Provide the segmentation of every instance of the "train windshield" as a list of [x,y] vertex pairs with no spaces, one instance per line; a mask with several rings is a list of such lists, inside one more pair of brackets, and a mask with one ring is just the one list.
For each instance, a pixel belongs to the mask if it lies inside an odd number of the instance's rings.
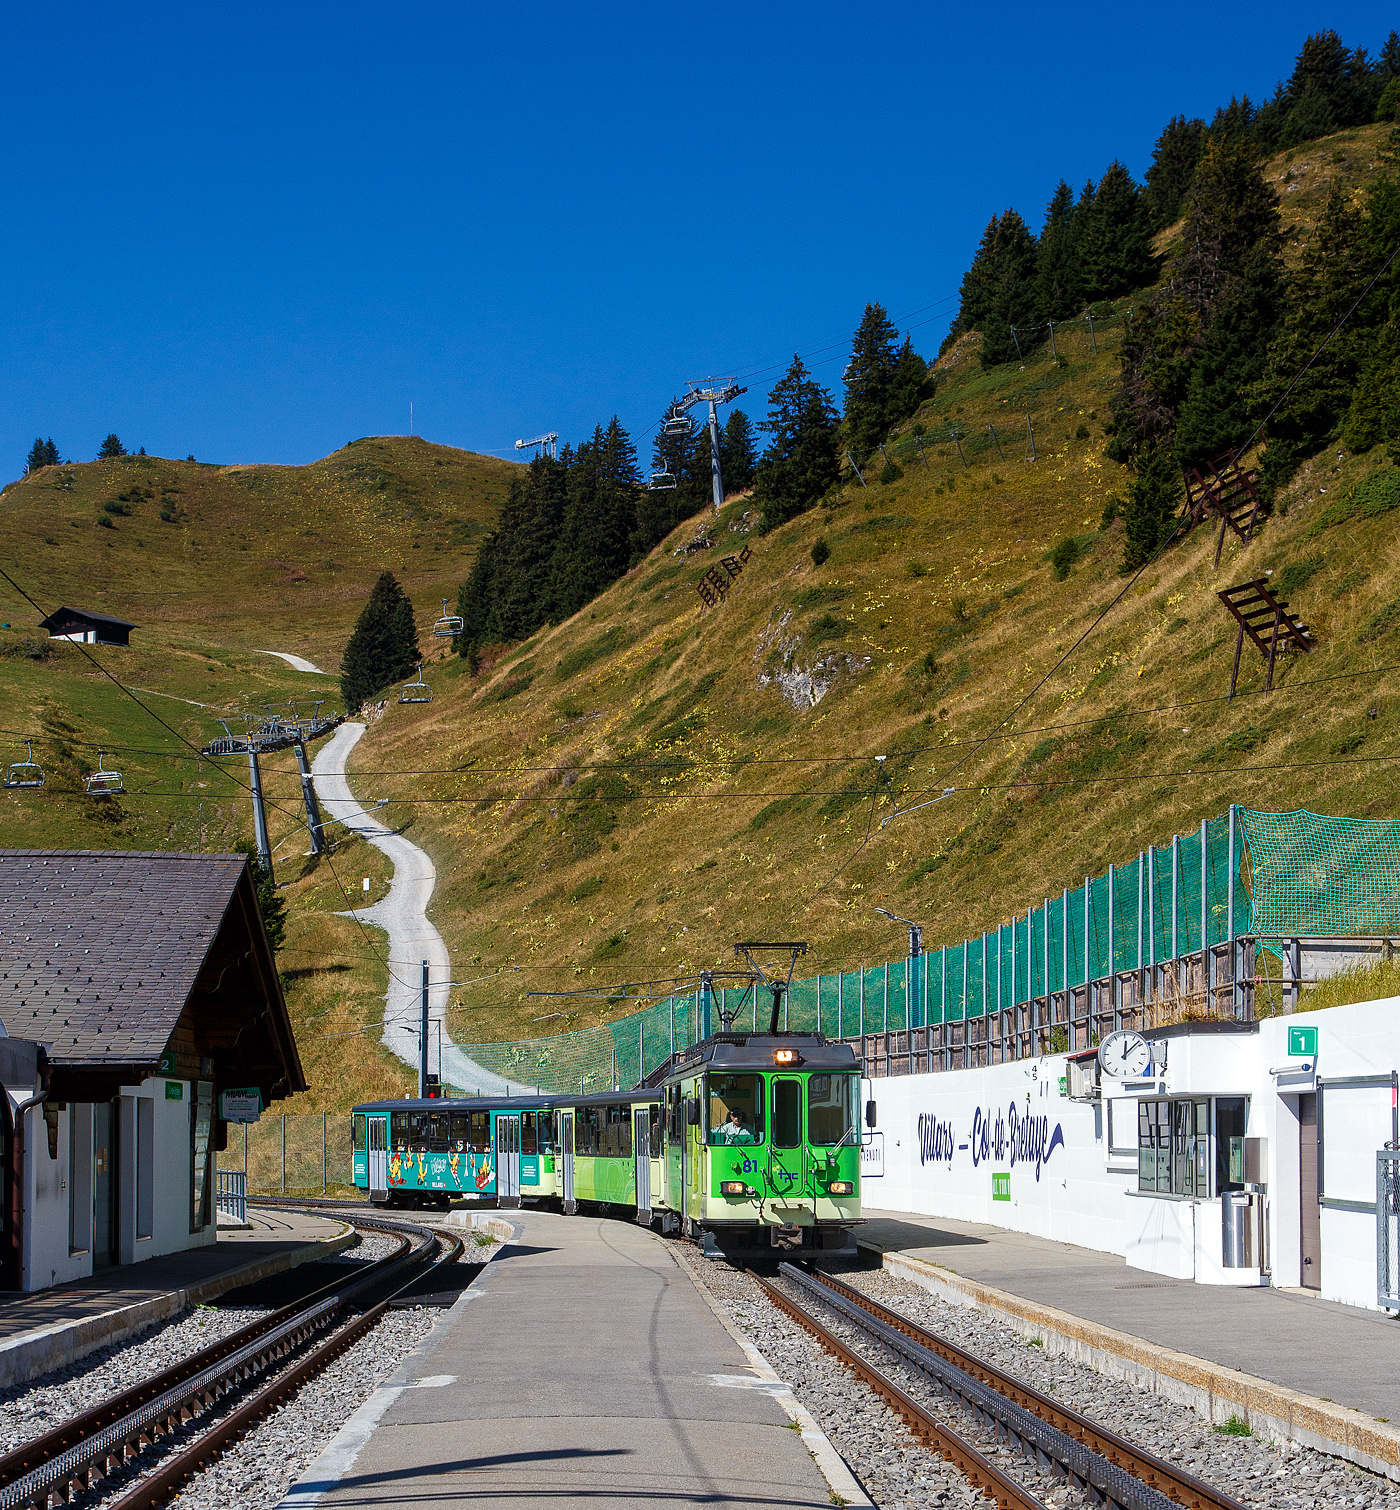
[[764,1135],[764,1109],[761,1077],[755,1074],[715,1074],[709,1078],[709,1140],[712,1145],[746,1145],[762,1143]]
[[810,1142],[815,1145],[830,1146],[850,1140],[854,1128],[853,1113],[854,1109],[853,1076],[845,1074],[812,1074],[808,1083],[808,1134]]

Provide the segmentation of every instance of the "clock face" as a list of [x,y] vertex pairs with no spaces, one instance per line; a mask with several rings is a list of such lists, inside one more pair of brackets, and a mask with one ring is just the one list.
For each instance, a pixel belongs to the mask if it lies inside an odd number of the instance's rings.
[[1109,1034],[1100,1044],[1098,1050],[1098,1060],[1103,1073],[1117,1078],[1130,1078],[1144,1075],[1148,1072],[1151,1062],[1151,1050],[1146,1040],[1137,1033],[1119,1030]]

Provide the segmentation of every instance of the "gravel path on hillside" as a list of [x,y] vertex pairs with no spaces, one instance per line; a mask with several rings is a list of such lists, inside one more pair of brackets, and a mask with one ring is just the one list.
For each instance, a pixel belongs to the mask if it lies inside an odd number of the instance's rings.
[[[876,1270],[841,1276],[872,1297],[1232,1495],[1247,1505],[1293,1510],[1400,1510],[1400,1485],[1308,1448],[1219,1433],[1185,1408],[1030,1344],[1012,1329],[973,1309],[951,1306],[917,1286]],[[955,1469],[916,1442],[877,1396],[820,1348],[816,1341],[781,1314],[751,1280],[724,1265],[710,1263],[678,1245],[675,1254],[751,1339],[820,1424],[871,1497],[886,1510],[929,1505],[968,1507],[981,1502]],[[970,1417],[935,1394],[924,1377],[829,1308],[818,1312],[824,1323],[1009,1474],[1054,1507],[1084,1505],[1082,1494],[1035,1470],[977,1428]],[[799,1304],[816,1309],[809,1297],[792,1289]]]

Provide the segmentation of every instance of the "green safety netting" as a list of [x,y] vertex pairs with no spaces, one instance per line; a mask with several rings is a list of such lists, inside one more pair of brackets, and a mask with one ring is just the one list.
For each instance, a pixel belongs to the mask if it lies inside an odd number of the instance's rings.
[[[1111,974],[1173,959],[1234,937],[1358,936],[1400,933],[1400,823],[1325,817],[1305,812],[1269,814],[1239,808],[1027,909],[983,936],[929,950],[923,957],[794,981],[787,1002],[787,1027],[845,1037],[972,1018]],[[630,1085],[703,1034],[699,998],[694,994],[658,1002],[607,1024],[547,1038],[463,1045],[469,1056],[502,1075],[558,1091]],[[732,989],[716,995],[740,1008],[735,1026],[754,1028],[766,1023],[767,999]]]
[[1264,938],[1393,935],[1400,931],[1400,822],[1329,817],[1302,810],[1286,813],[1264,813],[1238,809],[1248,844],[1254,905],[1253,931]]

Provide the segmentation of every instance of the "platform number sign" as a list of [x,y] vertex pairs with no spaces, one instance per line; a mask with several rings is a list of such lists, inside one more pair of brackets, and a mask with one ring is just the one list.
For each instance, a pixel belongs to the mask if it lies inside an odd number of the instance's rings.
[[1318,1040],[1318,1030],[1316,1026],[1290,1026],[1287,1035],[1287,1052],[1289,1056],[1315,1058],[1317,1054]]
[[1010,1172],[994,1172],[992,1176],[993,1194],[993,1200],[1010,1202],[1011,1198],[1010,1191]]

